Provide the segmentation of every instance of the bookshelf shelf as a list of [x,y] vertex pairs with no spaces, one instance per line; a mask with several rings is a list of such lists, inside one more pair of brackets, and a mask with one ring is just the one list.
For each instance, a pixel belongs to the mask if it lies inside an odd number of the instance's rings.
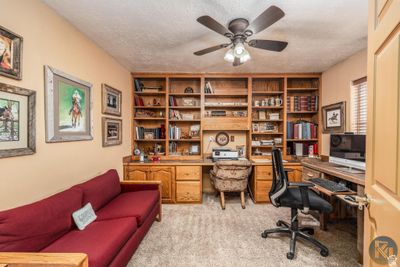
[[217,109],[224,108],[246,108],[249,106],[247,105],[224,105],[218,106],[210,105],[206,105],[203,107],[208,108],[214,109],[219,108]]
[[285,133],[281,132],[252,132],[252,135],[282,135]]
[[314,142],[318,141],[318,139],[314,139],[314,138],[312,139],[286,139],[287,142]]
[[284,146],[282,145],[262,145],[258,146],[252,146],[252,148],[271,148],[276,147],[281,148]]
[[317,111],[289,111],[291,112],[287,112],[287,114],[316,114],[319,112]]
[[256,109],[282,109],[285,107],[281,106],[254,106],[251,108]]
[[201,139],[169,139],[170,142],[201,142]]
[[140,92],[136,91],[133,93],[140,96],[146,96],[161,95],[165,95],[166,92],[165,91],[151,92],[142,92],[144,91]]
[[202,95],[199,93],[169,93],[169,96],[185,97],[198,97]]
[[259,91],[257,92],[256,90],[254,93],[253,91],[253,95],[275,95],[284,94],[284,91]]
[[282,119],[276,120],[262,119],[253,119],[252,122],[283,122],[283,121]]
[[165,118],[161,118],[145,117],[135,117],[134,120],[139,120],[154,121],[164,121],[167,119]]
[[170,109],[201,109],[201,107],[199,106],[169,106]]
[[175,122],[173,123],[178,122],[178,123],[181,122],[201,122],[201,119],[192,119],[188,120],[182,119],[169,119],[169,122]]
[[139,142],[162,142],[167,140],[165,139],[134,139],[134,141]]
[[287,88],[287,91],[290,92],[300,92],[304,91],[302,92],[307,91],[317,91],[320,89],[316,88]]
[[165,109],[165,106],[135,106],[134,109]]
[[204,93],[205,97],[232,97],[237,98],[246,97],[249,95],[246,93],[232,93],[234,94],[230,93],[214,93],[216,94]]

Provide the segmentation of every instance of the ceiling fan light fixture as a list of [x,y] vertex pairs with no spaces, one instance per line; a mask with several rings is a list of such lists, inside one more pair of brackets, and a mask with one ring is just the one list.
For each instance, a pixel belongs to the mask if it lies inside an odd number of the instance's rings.
[[231,63],[234,62],[234,58],[235,58],[233,49],[231,48],[225,53],[224,60]]
[[233,52],[234,52],[234,56],[239,57],[241,57],[245,51],[246,51],[244,46],[242,42],[237,43],[234,47]]
[[243,63],[244,63],[251,59],[251,57],[248,51],[246,49],[245,51],[240,58],[240,62]]

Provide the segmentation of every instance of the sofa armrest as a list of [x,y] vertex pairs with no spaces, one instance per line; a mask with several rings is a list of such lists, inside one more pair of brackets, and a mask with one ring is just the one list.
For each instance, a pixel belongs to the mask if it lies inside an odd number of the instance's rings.
[[55,266],[88,267],[88,255],[81,253],[26,253],[4,252],[0,252],[0,265],[12,266],[16,265],[20,267],[29,266]]
[[133,180],[123,180],[125,181],[120,181],[121,187],[121,192],[123,193],[127,192],[131,192],[147,190],[158,190],[159,192],[159,204],[160,208],[159,215],[157,219],[157,221],[161,221],[162,207],[162,182],[160,181],[153,181]]

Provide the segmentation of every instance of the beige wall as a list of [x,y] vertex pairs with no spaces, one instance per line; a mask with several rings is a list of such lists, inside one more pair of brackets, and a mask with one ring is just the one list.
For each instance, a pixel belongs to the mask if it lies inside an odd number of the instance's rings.
[[[322,74],[322,106],[323,106],[343,101],[346,101],[346,131],[350,131],[350,88],[352,81],[367,76],[367,50],[365,49],[355,54],[343,61],[331,67]],[[322,134],[322,148],[321,155],[329,155],[330,140],[329,142],[330,134]]]
[[[23,58],[23,79],[19,81],[0,76],[0,82],[31,89],[37,91],[36,112],[36,139],[37,153],[33,155],[13,158],[0,159],[0,210],[6,209],[34,201],[62,190],[81,181],[88,179],[111,168],[116,168],[122,175],[122,156],[130,154],[130,78],[129,71],[120,65],[100,48],[44,4],[37,0],[24,1],[20,0],[2,0],[0,11],[0,25],[24,37]],[[86,141],[50,144],[45,143],[44,84],[44,65],[49,65],[93,84],[92,92],[93,98],[93,141]],[[123,144],[118,146],[103,148],[101,141],[101,83],[106,83],[118,89],[123,91]]]

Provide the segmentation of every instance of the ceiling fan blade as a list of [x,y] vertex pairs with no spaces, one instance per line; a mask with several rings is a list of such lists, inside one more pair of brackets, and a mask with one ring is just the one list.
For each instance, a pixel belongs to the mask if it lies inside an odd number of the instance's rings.
[[209,16],[202,16],[197,19],[198,22],[210,29],[218,33],[227,37],[232,36],[234,35],[225,27],[215,20]]
[[249,46],[261,49],[273,51],[280,52],[284,49],[285,49],[288,44],[287,42],[278,41],[270,40],[261,40],[255,39],[248,42],[248,44]]
[[240,58],[236,57],[235,58],[233,64],[233,66],[238,66],[242,64],[244,63],[240,62]]
[[220,49],[228,47],[231,44],[220,44],[222,45],[218,45],[211,47],[201,50],[194,52],[195,55],[200,56],[208,53],[213,52]]
[[257,33],[267,28],[282,18],[285,14],[281,9],[275,6],[272,6],[267,9],[254,20],[250,25],[249,29],[252,30],[253,34]]

